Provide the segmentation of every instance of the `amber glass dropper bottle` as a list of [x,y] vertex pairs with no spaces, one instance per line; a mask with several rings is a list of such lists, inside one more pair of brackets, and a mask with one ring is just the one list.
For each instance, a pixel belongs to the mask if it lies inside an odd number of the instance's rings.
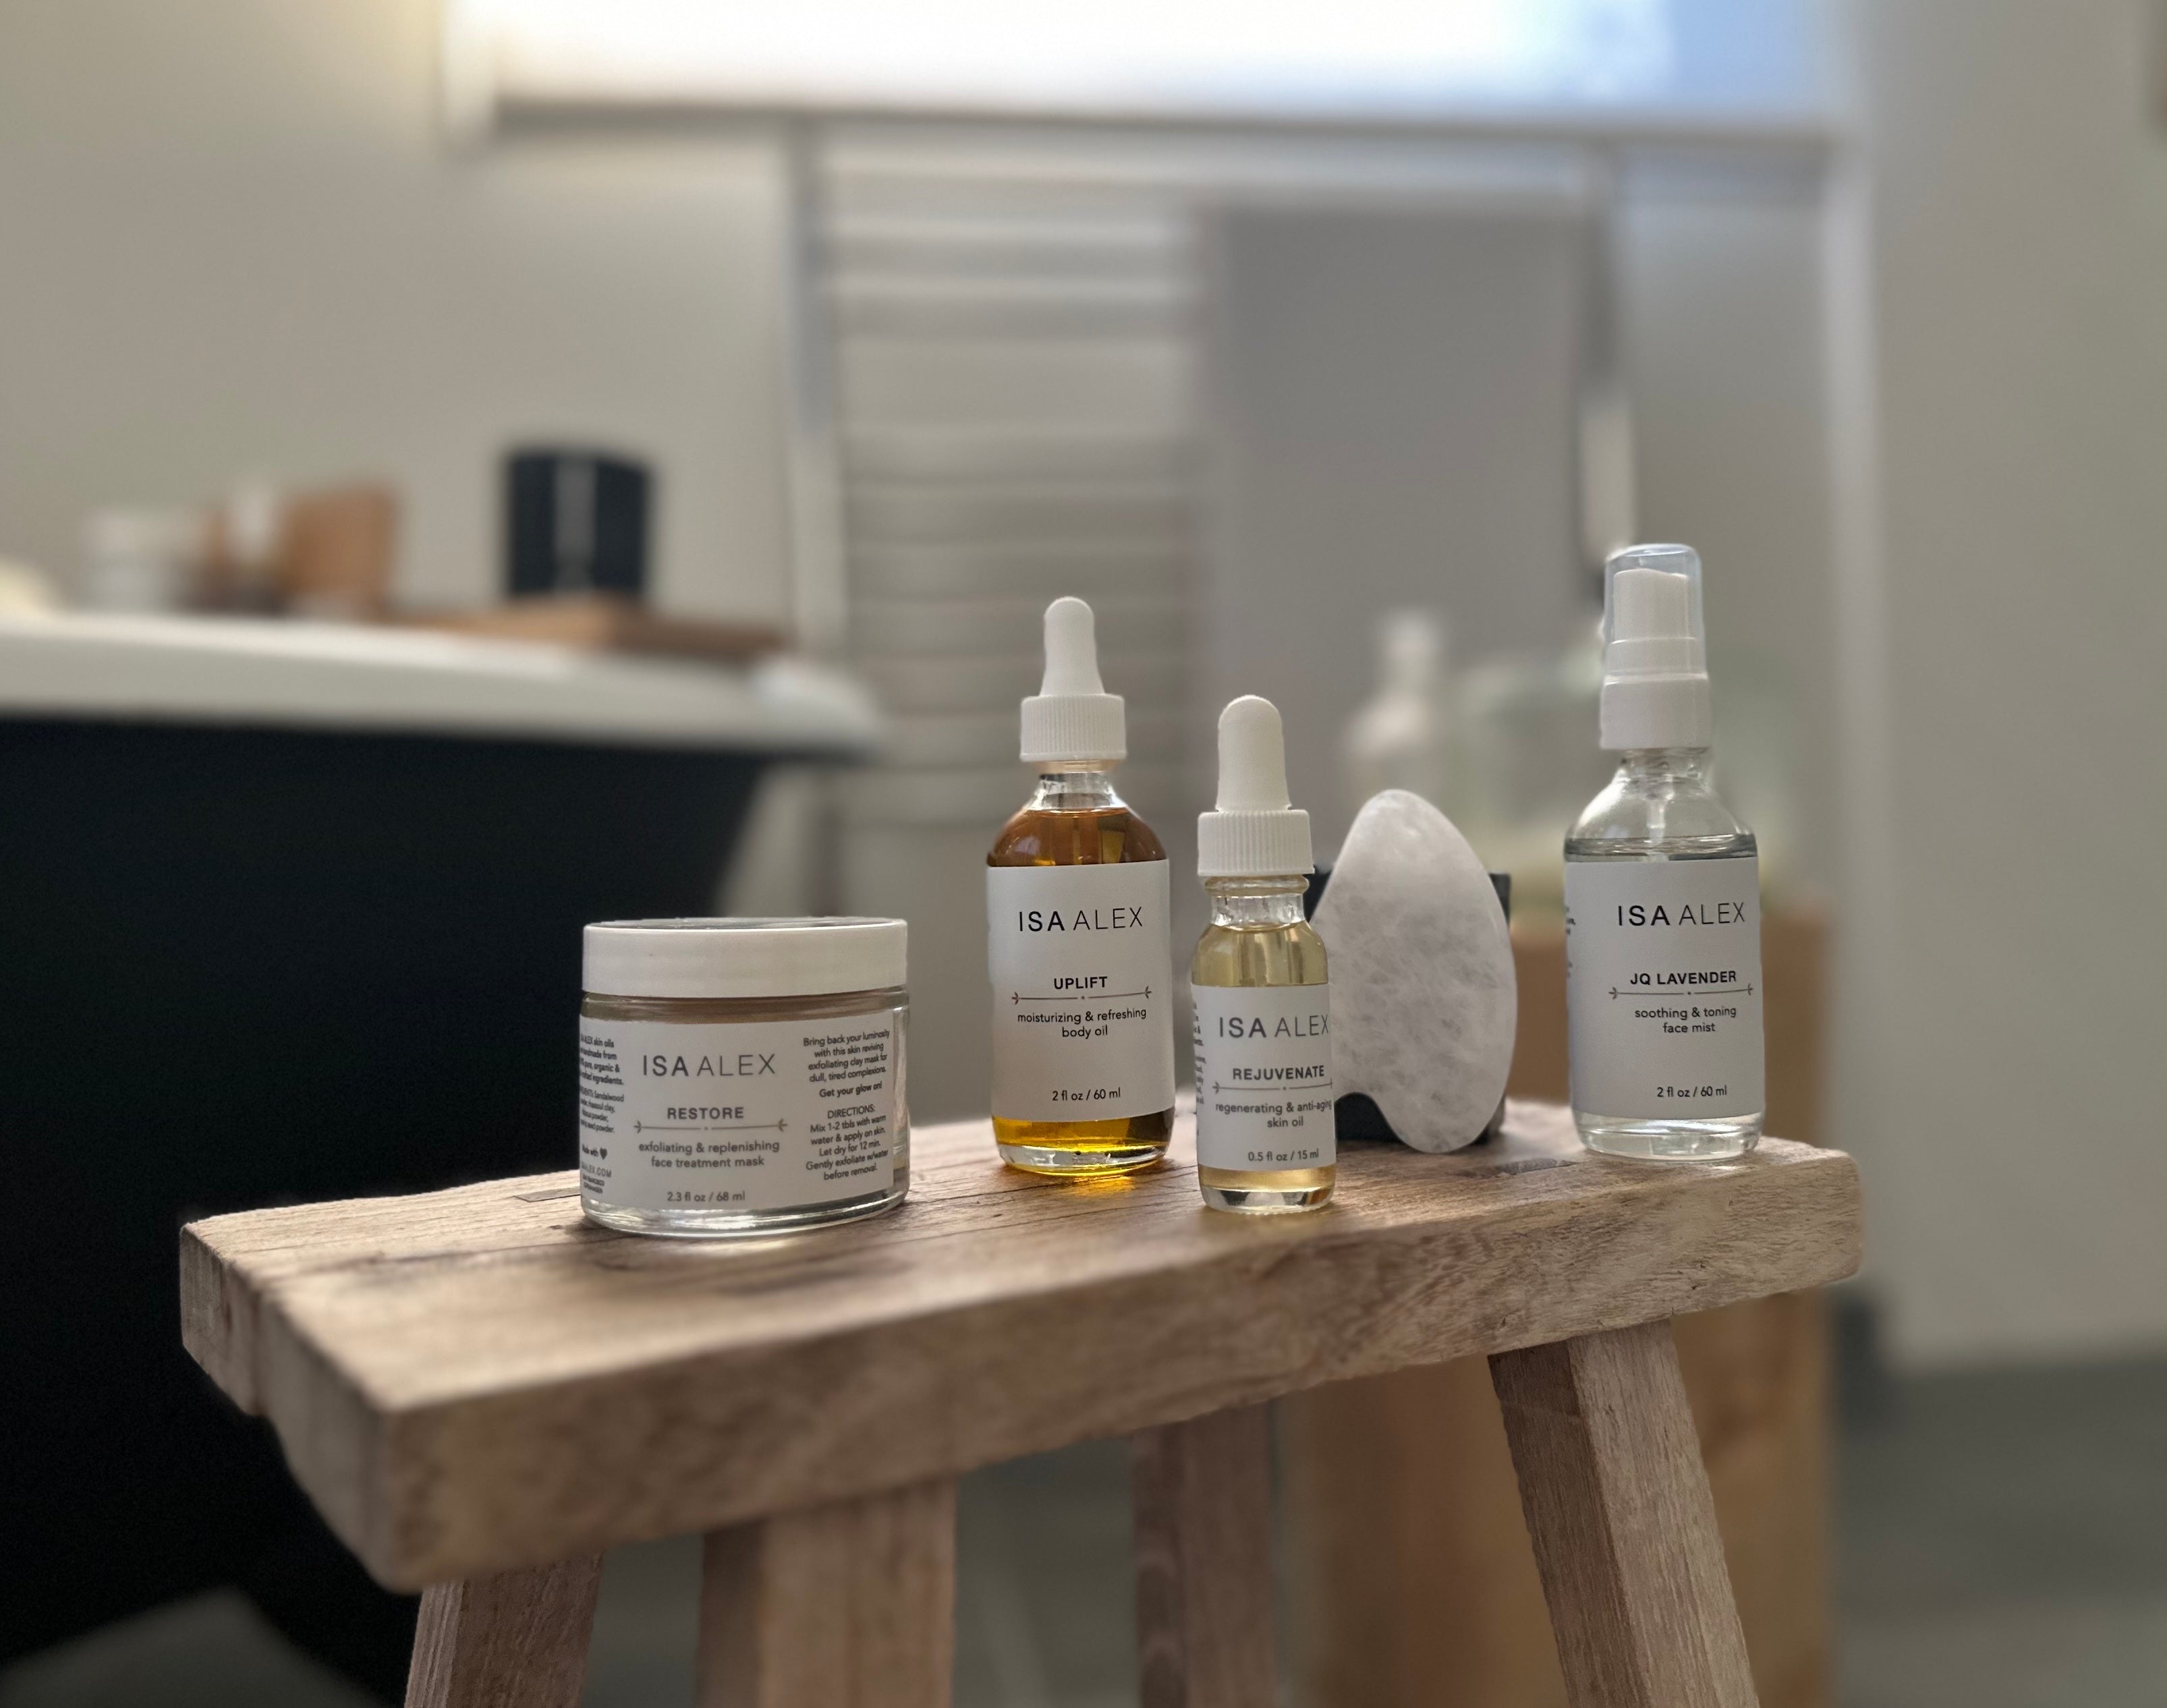
[[1057,1177],[1126,1172],[1158,1162],[1170,1140],[1174,1103],[1168,865],[1160,838],[1115,793],[1110,773],[1126,752],[1123,701],[1105,691],[1098,669],[1093,612],[1082,600],[1060,598],[1045,612],[1045,674],[1041,693],[1021,702],[1021,758],[1038,769],[1036,789],[1001,831],[988,856],[988,962],[993,987],[993,1124],[1002,1159],[1027,1171]]

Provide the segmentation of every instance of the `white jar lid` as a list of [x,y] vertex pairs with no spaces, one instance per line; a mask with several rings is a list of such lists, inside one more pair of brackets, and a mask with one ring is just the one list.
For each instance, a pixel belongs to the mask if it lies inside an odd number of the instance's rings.
[[723,917],[613,921],[589,924],[584,930],[583,987],[588,993],[664,998],[739,998],[789,997],[901,987],[906,982],[906,923],[899,919],[846,917],[765,918]]

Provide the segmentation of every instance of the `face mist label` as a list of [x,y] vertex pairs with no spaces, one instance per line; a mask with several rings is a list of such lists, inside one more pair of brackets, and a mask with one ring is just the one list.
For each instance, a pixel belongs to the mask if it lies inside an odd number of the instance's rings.
[[582,1195],[612,1207],[638,1209],[780,1210],[814,1206],[890,1192],[905,1150],[906,1116],[898,1065],[898,1018],[884,1013],[800,1020],[716,1024],[581,1018],[579,1107]]
[[1686,1120],[1759,1113],[1765,1108],[1757,859],[1745,857],[1698,860],[1567,862],[1565,880],[1571,1102],[1576,1111],[1617,1118]]
[[1171,1025],[1168,863],[1161,860],[1102,865],[988,868],[988,964],[993,986],[993,1115],[1015,1120],[1081,1122],[1154,1113],[1174,1105],[1174,1075]]
[[1270,1171],[1332,1166],[1336,1150],[1329,985],[1228,988],[1192,984],[1199,1166],[1231,1171]]

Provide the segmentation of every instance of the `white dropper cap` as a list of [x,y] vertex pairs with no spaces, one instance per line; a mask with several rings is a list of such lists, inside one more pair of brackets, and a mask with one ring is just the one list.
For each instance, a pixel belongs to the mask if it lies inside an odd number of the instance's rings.
[[1631,546],[1611,555],[1605,565],[1604,672],[1600,699],[1600,745],[1606,751],[1708,747],[1712,740],[1712,714],[1701,598],[1702,566],[1695,551],[1681,544]]
[[1200,877],[1288,875],[1309,873],[1315,870],[1308,814],[1290,806],[1285,769],[1283,726],[1280,712],[1270,701],[1256,696],[1243,696],[1227,705],[1218,722],[1219,778],[1216,810],[1199,815],[1198,871]]
[[1081,763],[1120,760],[1126,754],[1125,711],[1122,697],[1105,692],[1097,662],[1094,616],[1089,604],[1073,597],[1062,597],[1048,605],[1044,616],[1045,665],[1041,692],[1021,701],[1021,759],[1036,763]]

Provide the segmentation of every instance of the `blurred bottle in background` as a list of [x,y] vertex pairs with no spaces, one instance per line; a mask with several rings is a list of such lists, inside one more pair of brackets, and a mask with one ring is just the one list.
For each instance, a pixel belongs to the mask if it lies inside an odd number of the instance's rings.
[[85,567],[77,590],[80,604],[92,611],[137,613],[192,612],[344,621],[382,621],[391,609],[399,507],[397,494],[387,486],[368,483],[297,492],[283,490],[263,477],[241,479],[222,500],[194,509],[109,508],[93,512],[85,523]]
[[1458,701],[1457,764],[1444,806],[1489,868],[1513,874],[1514,917],[1532,923],[1561,923],[1563,908],[1563,837],[1587,799],[1606,782],[1613,768],[1593,745],[1603,663],[1599,624],[1592,618],[1556,653],[1496,658],[1467,672]]
[[285,500],[278,488],[264,477],[251,474],[238,480],[209,519],[207,552],[196,601],[205,610],[267,614],[278,609],[282,602],[281,572],[286,532]]
[[1349,810],[1356,814],[1369,799],[1383,789],[1405,789],[1444,807],[1452,765],[1449,754],[1452,726],[1447,626],[1440,614],[1424,609],[1400,609],[1386,614],[1378,627],[1380,670],[1377,692],[1350,720],[1343,738]]
[[84,529],[85,565],[80,591],[82,604],[95,611],[140,613],[180,610],[190,601],[207,545],[204,519],[199,512],[178,510],[110,508],[91,513]]

